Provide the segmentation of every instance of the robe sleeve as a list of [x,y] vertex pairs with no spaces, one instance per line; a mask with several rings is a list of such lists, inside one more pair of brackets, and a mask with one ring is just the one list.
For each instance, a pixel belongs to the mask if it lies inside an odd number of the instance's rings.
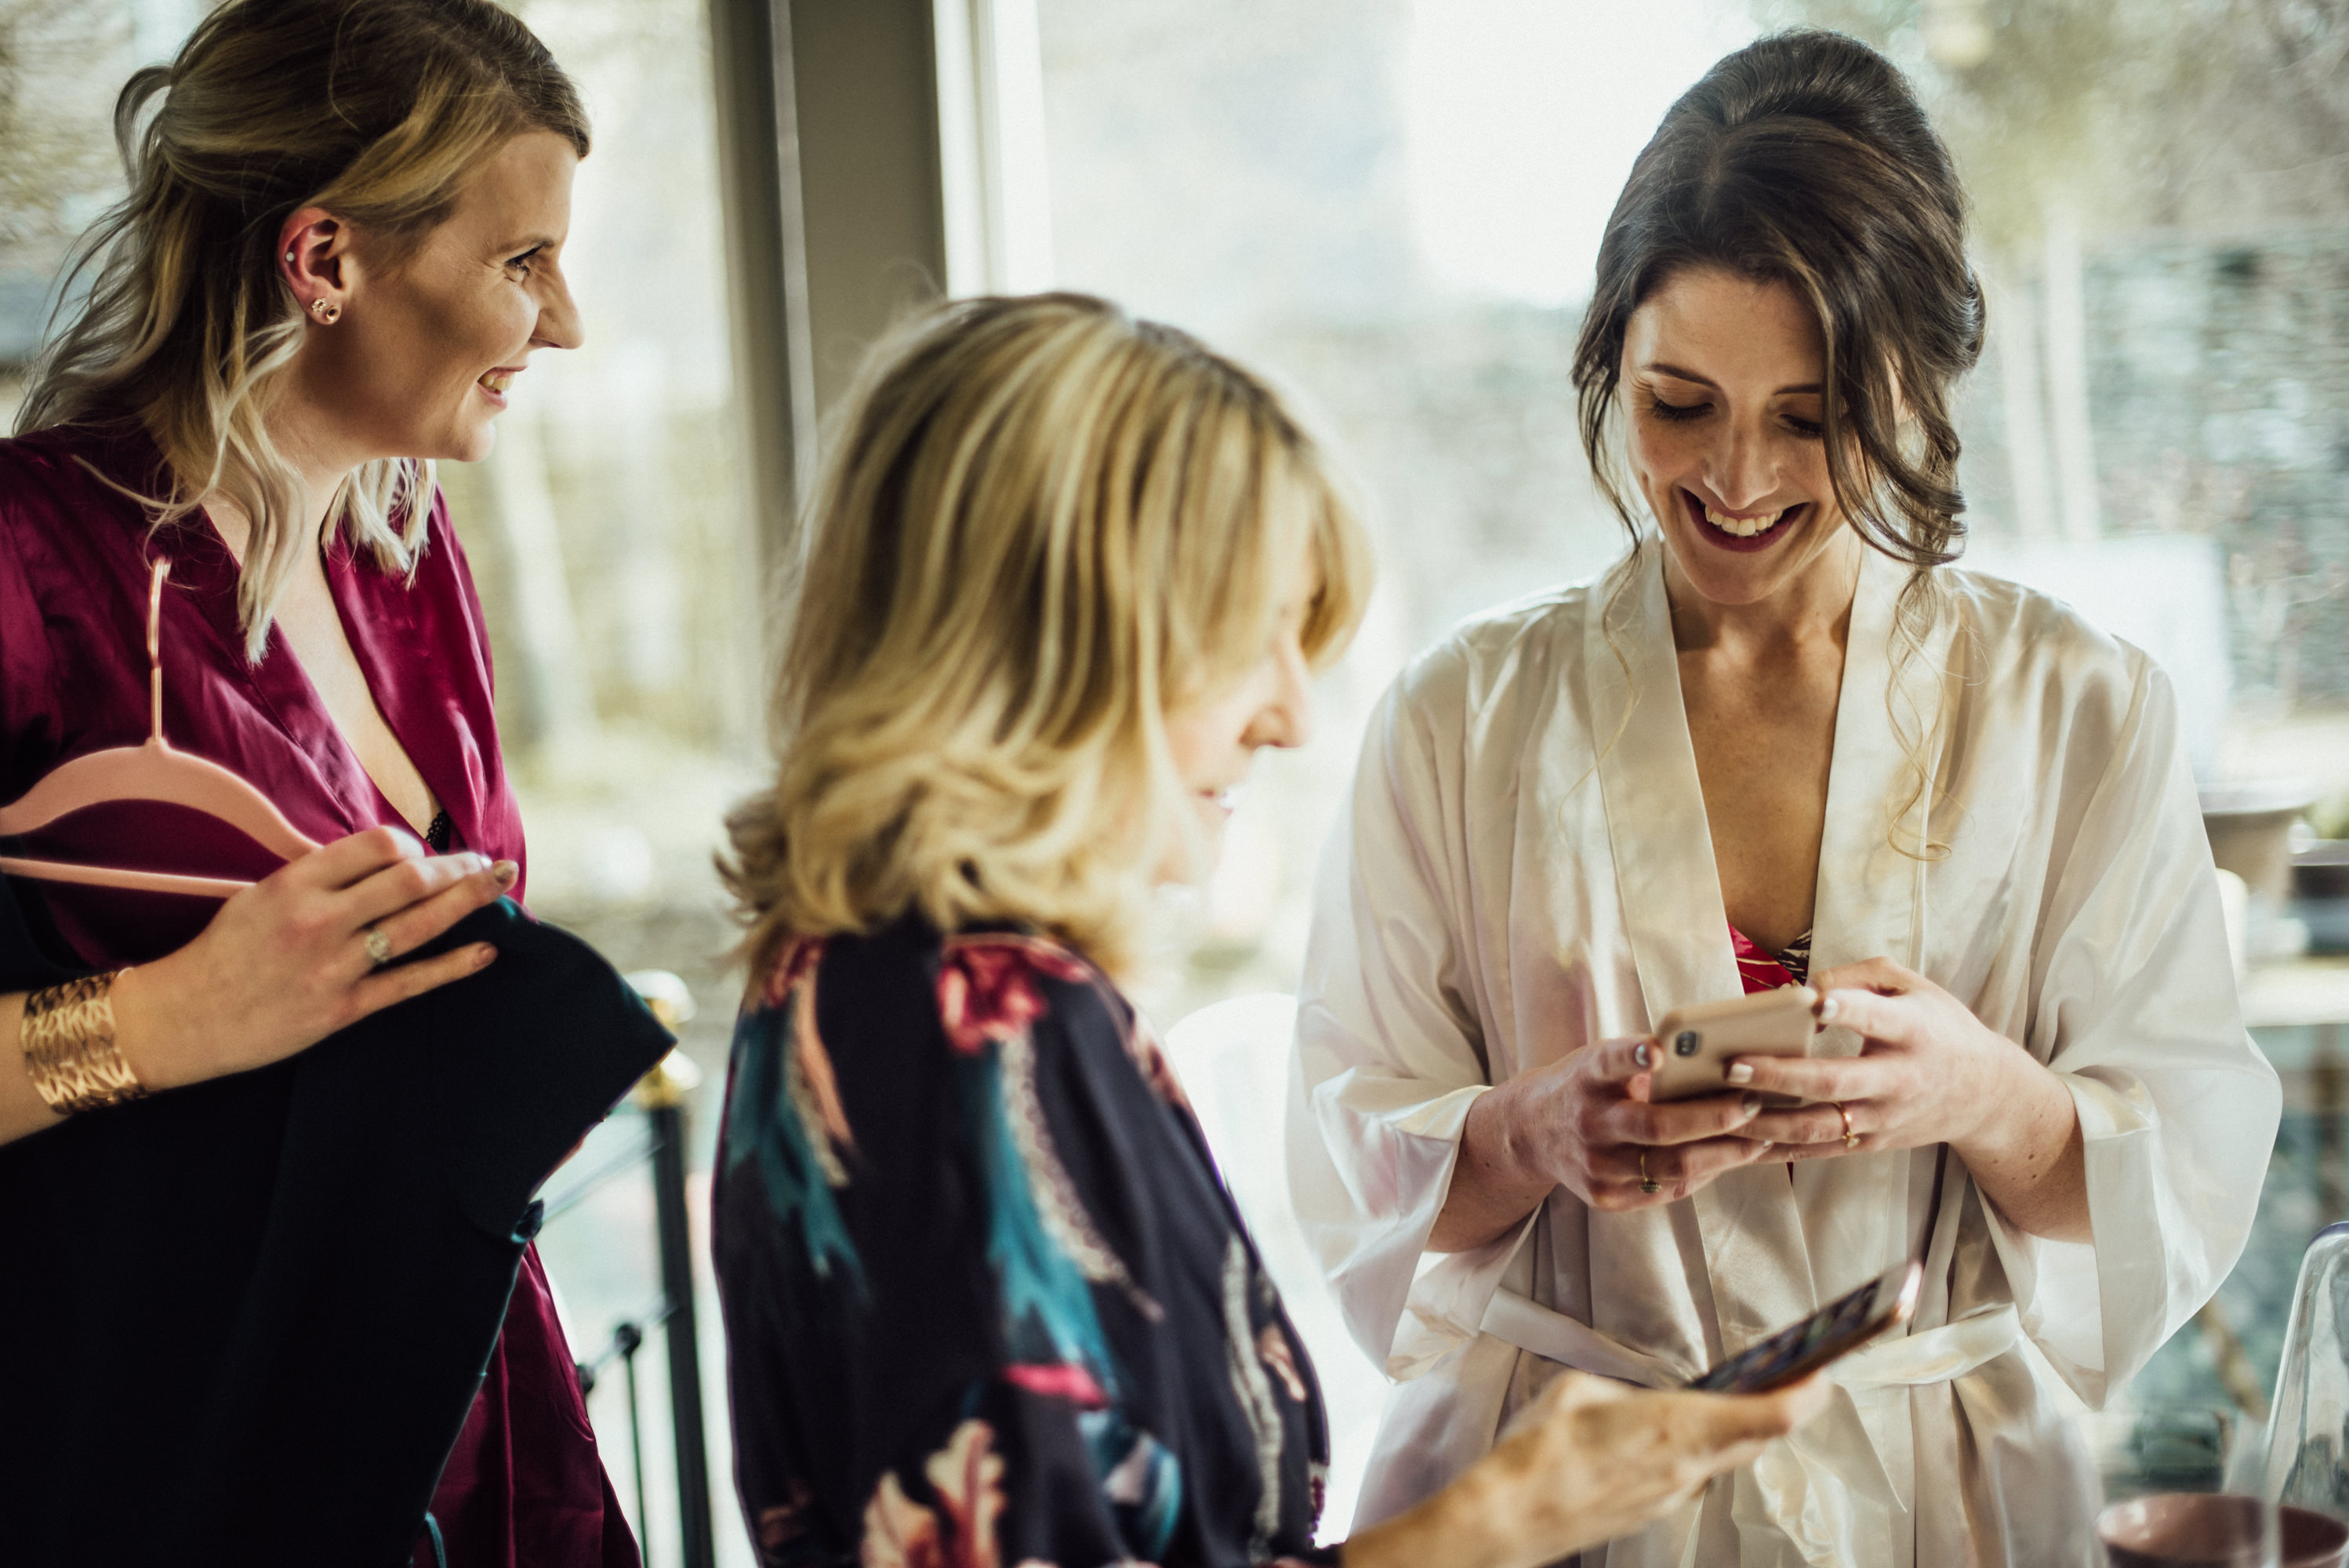
[[1992,1234],[2025,1329],[2073,1387],[2093,1405],[2121,1386],[2216,1292],[2244,1248],[2277,1131],[2281,1098],[2277,1076],[2243,1026],[2214,868],[2167,676],[2131,649],[2128,676],[2076,707],[2050,785],[2062,789],[2076,771],[2085,786],[2061,813],[2033,959],[2031,1051],[2061,1076],[2073,1095],[2083,1135],[2093,1244],[2054,1242],[2026,1234],[1989,1208]]
[[[1323,854],[1300,995],[1287,1134],[1289,1181],[1299,1220],[1357,1342],[1372,1362],[1402,1377],[1424,1370],[1431,1359],[1405,1344],[1415,1336],[1403,1317],[1433,1225],[1444,1204],[1471,1104],[1490,1087],[1485,1048],[1459,933],[1468,929],[1468,872],[1461,800],[1463,746],[1440,741],[1436,729],[1465,724],[1464,673],[1451,652],[1441,649],[1409,673],[1387,696],[1370,725],[1350,802]],[[1488,1293],[1497,1269],[1475,1270]],[[1481,1306],[1464,1304],[1472,1324]]]
[[[1039,1568],[1161,1561],[1201,1480],[1132,1416],[1101,1302],[1063,1241],[1081,1233],[1071,1214],[1107,1207],[1076,1175],[1118,1162],[1112,1128],[1054,1122],[1045,1105],[1088,1105],[1071,1031],[1109,1028],[1106,1014],[1038,1006],[1040,989],[1017,978],[981,1004],[1021,1038],[981,1038],[977,1025],[951,1043],[929,999],[939,990],[934,975],[855,950],[822,966],[823,1026],[809,992],[793,987],[747,1008],[738,1026],[714,1202],[716,1263],[726,1321],[740,1494],[764,1565],[816,1568],[849,1559],[885,1568],[1015,1562]],[[1334,1562],[1334,1552],[1307,1549],[1277,1560],[1293,1565]],[[1194,1375],[1220,1375],[1221,1360],[1196,1357]]]
[[16,454],[0,455],[0,799],[13,799],[26,790],[50,765],[60,725],[56,704],[59,685],[45,615],[34,582],[35,556],[47,557],[37,538],[45,504],[52,500],[50,490]]

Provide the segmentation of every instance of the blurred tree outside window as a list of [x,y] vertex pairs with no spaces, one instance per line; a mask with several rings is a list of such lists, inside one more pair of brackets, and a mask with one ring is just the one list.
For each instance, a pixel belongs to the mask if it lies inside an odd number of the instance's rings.
[[13,420],[26,368],[37,351],[62,263],[77,235],[119,191],[119,174],[109,127],[114,97],[132,66],[133,20],[119,5],[92,5],[86,0],[0,0],[0,412]]
[[[1769,20],[1833,26],[1879,45],[1913,75],[1960,162],[1975,203],[1976,245],[1991,290],[1991,352],[1975,387],[1965,478],[1984,559],[2008,565],[2046,540],[2199,539],[2223,619],[2219,644],[2193,655],[2226,670],[2233,694],[2220,754],[2198,758],[2207,778],[2307,771],[2313,738],[2327,790],[2349,788],[2349,754],[2332,710],[2349,701],[2349,7],[2335,0],[1765,0]],[[2178,647],[2169,665],[2183,692],[2197,679]]]

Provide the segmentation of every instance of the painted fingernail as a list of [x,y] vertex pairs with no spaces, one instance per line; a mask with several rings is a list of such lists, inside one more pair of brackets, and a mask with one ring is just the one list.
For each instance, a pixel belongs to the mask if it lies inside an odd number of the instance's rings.
[[1751,1081],[1754,1073],[1751,1065],[1742,1062],[1737,1062],[1729,1067],[1725,1075],[1727,1081],[1733,1084],[1742,1085]]
[[509,861],[502,861],[496,863],[493,869],[496,881],[501,887],[510,887],[517,881],[519,872],[518,863]]
[[1635,1048],[1634,1060],[1637,1066],[1646,1068],[1651,1064],[1651,1047],[1643,1042]]
[[475,947],[471,954],[471,964],[473,968],[477,970],[486,967],[497,957],[497,950],[492,944],[481,944]]
[[1744,1117],[1749,1119],[1758,1115],[1764,1107],[1759,1095],[1749,1095],[1744,1098],[1742,1107]]

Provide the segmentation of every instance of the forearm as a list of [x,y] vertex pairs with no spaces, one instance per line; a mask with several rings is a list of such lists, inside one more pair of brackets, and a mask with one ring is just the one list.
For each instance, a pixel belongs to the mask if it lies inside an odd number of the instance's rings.
[[1464,1119],[1459,1151],[1445,1202],[1430,1233],[1428,1250],[1443,1253],[1468,1251],[1498,1238],[1531,1212],[1557,1184],[1527,1157],[1530,1140],[1521,1136],[1529,1080],[1520,1079],[1495,1088],[1477,1098]]
[[[125,970],[116,973],[106,995],[113,1022],[112,1048],[144,1091],[156,1092],[215,1075],[191,1062],[184,1044],[190,1033],[191,1009],[166,973],[174,964],[171,958]],[[0,995],[0,1145],[55,1126],[67,1118],[49,1106],[35,1085],[23,1044],[27,993]]]
[[1995,1100],[2000,1109],[1970,1137],[1953,1144],[1982,1192],[2013,1224],[2035,1236],[2066,1242],[2092,1242],[2085,1171],[2084,1142],[2073,1098],[2061,1077],[2018,1050],[2007,1091]]
[[1446,1568],[1507,1568],[1516,1560],[1495,1532],[1506,1509],[1506,1500],[1485,1497],[1484,1477],[1473,1470],[1449,1486],[1403,1513],[1350,1535],[1340,1548],[1341,1568],[1426,1568],[1433,1563]]
[[33,1085],[22,1048],[22,1029],[26,993],[13,993],[0,995],[0,1144],[9,1143],[57,1124],[64,1118],[48,1107]]

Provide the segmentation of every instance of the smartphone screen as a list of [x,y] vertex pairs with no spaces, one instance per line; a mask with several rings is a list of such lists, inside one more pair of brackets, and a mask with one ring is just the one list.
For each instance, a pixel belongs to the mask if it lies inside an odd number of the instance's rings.
[[1922,1266],[1913,1261],[1871,1281],[1806,1318],[1706,1371],[1689,1385],[1695,1390],[1734,1393],[1764,1392],[1790,1382],[1854,1349],[1911,1315],[1921,1278]]

